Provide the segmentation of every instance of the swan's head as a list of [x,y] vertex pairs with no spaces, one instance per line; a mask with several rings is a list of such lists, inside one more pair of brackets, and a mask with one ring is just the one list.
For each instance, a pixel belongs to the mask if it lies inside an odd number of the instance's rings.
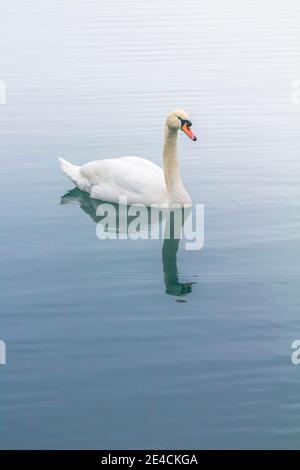
[[197,138],[191,129],[192,123],[189,119],[189,118],[186,112],[182,110],[176,110],[168,115],[167,118],[166,123],[169,129],[175,131],[176,131],[180,129],[192,140],[196,142]]

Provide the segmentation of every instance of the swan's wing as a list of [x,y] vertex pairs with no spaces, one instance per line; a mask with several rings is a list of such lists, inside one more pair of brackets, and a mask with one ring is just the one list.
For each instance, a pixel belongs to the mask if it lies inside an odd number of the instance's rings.
[[152,171],[157,174],[161,174],[163,170],[157,165],[151,161],[140,157],[130,156],[125,156],[127,157],[122,157],[118,160],[126,161],[139,167],[142,168],[149,169],[147,170]]
[[167,194],[164,179],[163,170],[154,164],[138,157],[125,157],[117,159],[109,159],[90,162],[84,165],[80,169],[80,174],[90,183],[90,195],[94,198],[114,202],[119,202],[119,196],[126,196],[128,204],[139,203],[148,205],[162,202],[167,198]]

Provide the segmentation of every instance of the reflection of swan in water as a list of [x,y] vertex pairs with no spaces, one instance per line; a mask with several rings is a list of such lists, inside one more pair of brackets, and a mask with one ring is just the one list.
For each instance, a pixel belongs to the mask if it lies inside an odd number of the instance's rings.
[[163,271],[164,273],[165,291],[167,294],[180,296],[190,293],[192,290],[192,285],[196,283],[192,282],[183,283],[179,282],[177,266],[177,253],[179,246],[180,239],[171,238],[169,239],[164,239],[162,253]]
[[[162,259],[165,287],[165,292],[170,295],[181,296],[191,293],[194,282],[189,282],[185,283],[179,282],[177,264],[177,254],[179,247],[180,240],[174,237],[174,221],[172,217],[166,224],[166,230],[169,230],[170,238],[165,238],[163,243],[162,254]],[[79,190],[80,189],[76,188],[69,191],[61,197],[61,205],[70,204],[74,202],[78,203],[83,211],[88,214],[95,223],[101,223],[102,216],[97,215],[97,208],[105,202],[90,198],[88,194]],[[189,212],[182,217],[182,226]],[[119,204],[114,204],[117,215],[118,213]],[[134,219],[135,215],[130,218]],[[152,209],[148,208],[149,212]],[[150,223],[147,227],[148,230]],[[141,227],[142,229],[146,227]]]

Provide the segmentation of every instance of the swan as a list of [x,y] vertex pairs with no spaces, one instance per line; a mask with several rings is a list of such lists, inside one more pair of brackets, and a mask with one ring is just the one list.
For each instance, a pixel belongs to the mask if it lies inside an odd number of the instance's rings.
[[193,141],[198,140],[191,129],[192,124],[186,112],[181,110],[176,110],[167,116],[165,124],[163,152],[163,169],[147,159],[131,156],[126,156],[121,158],[92,161],[81,166],[74,165],[59,157],[62,170],[80,190],[87,192],[92,198],[119,204],[121,197],[126,199],[127,204],[142,204],[148,206],[159,204],[170,206],[175,205],[183,206],[192,204],[191,198],[184,187],[181,178],[177,156],[177,140],[178,130],[182,130]]

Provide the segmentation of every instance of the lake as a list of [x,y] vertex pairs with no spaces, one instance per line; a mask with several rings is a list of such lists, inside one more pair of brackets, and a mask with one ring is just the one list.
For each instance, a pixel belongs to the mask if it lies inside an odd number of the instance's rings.
[[[293,100],[293,83],[300,78],[300,5],[295,2],[254,1],[248,4],[238,1],[139,1],[54,0],[21,2],[4,0],[0,8],[0,79],[6,86],[6,105],[0,103],[1,205],[1,296],[0,339],[6,343],[6,365],[0,365],[0,449],[165,449],[300,448],[300,368],[291,362],[291,343],[300,338],[300,187],[299,183],[300,105]],[[179,155],[183,181],[195,203],[205,204],[205,242],[202,250],[189,251],[180,243],[157,240],[99,240],[96,235],[95,209],[85,194],[78,192],[62,173],[57,160],[59,156],[79,165],[91,160],[135,154],[162,165],[163,124],[167,113],[179,107],[188,112],[199,141],[191,142],[183,134],[179,136]]]

